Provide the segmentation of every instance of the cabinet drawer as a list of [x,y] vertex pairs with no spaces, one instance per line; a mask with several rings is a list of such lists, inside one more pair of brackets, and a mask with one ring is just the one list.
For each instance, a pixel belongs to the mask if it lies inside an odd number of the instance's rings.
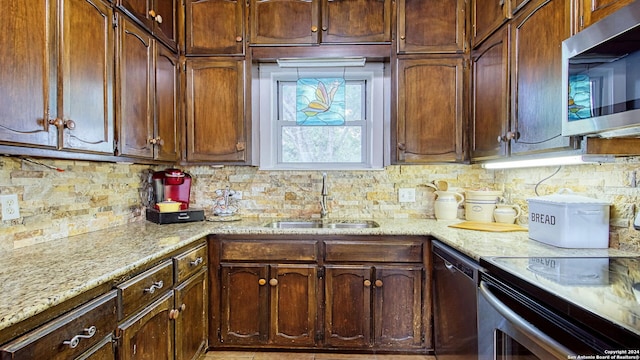
[[169,260],[119,285],[118,289],[120,305],[119,310],[119,320],[126,318],[161,295],[173,287],[173,270],[172,261]]
[[326,250],[325,257],[325,261],[332,262],[341,262],[345,261],[352,262],[404,262],[415,263],[422,262],[422,241],[325,241]]
[[176,283],[180,283],[207,265],[207,245],[203,245],[175,257],[174,260],[175,275]]
[[312,262],[317,260],[317,241],[281,241],[275,240],[271,241],[259,241],[249,240],[245,241],[229,240],[223,240],[221,244],[221,261],[297,261]]
[[116,290],[105,294],[13,341],[0,349],[1,358],[20,359],[68,359],[75,358],[114,332],[116,328],[117,318],[116,320],[117,296]]

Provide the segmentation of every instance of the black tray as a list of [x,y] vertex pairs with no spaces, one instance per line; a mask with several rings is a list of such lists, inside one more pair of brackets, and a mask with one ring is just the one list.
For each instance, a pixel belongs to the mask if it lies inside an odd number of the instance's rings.
[[165,224],[182,223],[189,222],[204,221],[205,217],[204,214],[204,210],[196,210],[192,209],[175,212],[164,212],[162,213],[155,209],[146,209],[146,220],[159,224]]

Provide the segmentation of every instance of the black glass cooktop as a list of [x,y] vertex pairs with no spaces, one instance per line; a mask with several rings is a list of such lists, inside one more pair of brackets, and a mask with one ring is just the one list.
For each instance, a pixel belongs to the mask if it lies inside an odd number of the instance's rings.
[[557,311],[563,312],[569,316],[584,317],[584,323],[603,324],[615,330],[619,327],[626,335],[637,338],[640,345],[640,258],[615,258],[603,257],[581,258],[539,257],[509,258],[500,257],[482,258],[480,263],[487,273],[530,294],[553,307]]

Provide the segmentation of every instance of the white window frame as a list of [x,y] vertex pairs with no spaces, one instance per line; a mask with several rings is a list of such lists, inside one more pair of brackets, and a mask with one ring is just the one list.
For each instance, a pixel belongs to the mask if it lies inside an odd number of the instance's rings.
[[[259,145],[258,159],[260,170],[376,170],[383,169],[385,162],[385,150],[389,148],[385,144],[385,130],[389,112],[388,97],[390,82],[388,76],[385,76],[385,67],[383,63],[368,63],[361,67],[323,67],[281,68],[276,64],[264,63],[259,65],[259,78],[258,89],[259,104],[258,108],[254,108],[259,118],[259,129],[257,133]],[[278,123],[278,81],[295,81],[299,78],[308,77],[326,78],[343,76],[347,80],[366,80],[368,89],[365,102],[368,124],[362,127],[363,131],[363,161],[358,163],[283,163],[278,161],[278,153],[281,148],[279,132],[281,127]]]

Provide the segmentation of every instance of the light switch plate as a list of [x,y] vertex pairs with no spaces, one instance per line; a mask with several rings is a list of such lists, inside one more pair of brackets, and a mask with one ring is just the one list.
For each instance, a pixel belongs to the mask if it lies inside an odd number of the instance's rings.
[[400,188],[398,191],[399,202],[415,202],[416,200],[415,188]]
[[11,194],[9,195],[0,195],[0,202],[2,218],[3,221],[16,219],[20,217],[18,199],[16,194]]

